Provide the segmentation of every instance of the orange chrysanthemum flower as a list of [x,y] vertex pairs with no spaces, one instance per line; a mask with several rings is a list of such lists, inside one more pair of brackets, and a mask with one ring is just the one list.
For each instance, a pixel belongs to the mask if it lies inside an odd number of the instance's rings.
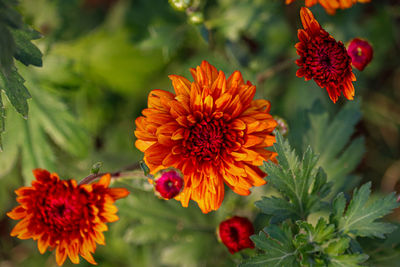
[[[332,15],[335,14],[336,10],[339,9],[345,9],[349,8],[354,4],[358,2],[361,3],[367,3],[371,1],[369,0],[305,0],[305,4],[308,8],[318,3],[322,5],[326,12]],[[286,4],[290,4],[296,0],[286,0]]]
[[295,46],[300,59],[296,60],[296,64],[300,67],[296,74],[299,77],[304,77],[307,81],[313,79],[322,88],[326,88],[331,99],[335,104],[342,92],[347,99],[352,100],[354,96],[354,87],[352,82],[356,80],[352,70],[351,59],[347,52],[345,47],[342,42],[338,42],[323,29],[314,17],[310,10],[303,7],[300,12],[301,19],[304,29],[298,29],[298,35],[299,41]]
[[110,175],[104,175],[97,183],[77,185],[76,180],[60,180],[57,174],[50,174],[47,170],[37,169],[33,171],[36,178],[30,187],[20,187],[16,192],[19,205],[6,215],[15,220],[21,220],[12,230],[11,235],[23,239],[32,239],[38,241],[38,250],[43,254],[49,247],[51,251],[56,248],[56,263],[61,266],[68,256],[74,264],[79,263],[79,254],[91,264],[96,264],[91,254],[96,250],[96,244],[105,245],[103,232],[108,229],[106,223],[118,220],[117,209],[113,204],[116,200],[127,196],[129,192],[122,188],[108,188],[110,181]]
[[275,137],[271,134],[277,124],[269,113],[270,103],[265,100],[252,100],[255,94],[256,87],[249,82],[245,83],[240,72],[236,71],[226,80],[225,74],[204,60],[200,66],[190,70],[195,82],[191,82],[183,77],[175,75],[169,75],[176,94],[161,90],[153,90],[148,96],[148,108],[142,111],[143,116],[136,119],[136,147],[144,153],[144,159],[153,174],[168,167],[173,167],[181,170],[184,175],[184,189],[176,198],[186,208],[190,199],[195,200],[204,213],[218,209],[222,202],[224,195],[224,182],[235,192],[241,195],[249,195],[251,186],[259,186],[265,184],[264,174],[258,167],[265,161],[276,158],[276,153],[264,149],[275,143]]

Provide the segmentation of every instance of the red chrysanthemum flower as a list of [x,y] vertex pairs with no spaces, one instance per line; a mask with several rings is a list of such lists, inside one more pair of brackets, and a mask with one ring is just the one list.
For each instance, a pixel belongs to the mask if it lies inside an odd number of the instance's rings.
[[74,264],[79,263],[79,255],[92,264],[96,264],[91,254],[96,250],[96,244],[105,245],[103,232],[108,229],[106,223],[118,220],[117,209],[113,204],[117,199],[125,197],[130,193],[124,188],[108,188],[110,181],[110,175],[104,175],[98,183],[78,185],[75,180],[60,180],[57,174],[50,174],[47,170],[37,169],[33,171],[36,178],[30,187],[22,187],[16,190],[17,200],[20,204],[6,215],[15,220],[21,220],[12,230],[11,235],[23,239],[32,239],[38,241],[38,250],[43,254],[48,248],[51,250],[56,249],[56,261],[58,265],[62,265],[68,256]]
[[174,170],[169,170],[161,173],[160,177],[155,180],[155,189],[158,194],[163,198],[166,199],[170,199],[175,197],[182,191],[184,182],[182,177],[180,173]]
[[148,108],[142,111],[143,116],[136,119],[136,147],[144,153],[144,159],[153,174],[160,170],[172,167],[180,170],[184,175],[184,190],[175,198],[181,201],[183,206],[187,207],[190,199],[195,200],[204,213],[218,209],[224,197],[224,182],[237,193],[241,195],[249,195],[251,186],[259,186],[266,183],[264,179],[265,175],[259,168],[264,162],[276,158],[276,153],[264,149],[274,144],[275,138],[272,133],[276,126],[276,122],[269,113],[270,103],[265,100],[252,100],[255,94],[256,87],[249,82],[245,83],[240,72],[236,71],[226,80],[225,74],[204,60],[201,65],[191,71],[194,81],[192,82],[183,77],[175,75],[169,75],[176,94],[161,90],[153,90],[148,96]]
[[300,15],[304,29],[298,29],[298,37],[300,42],[295,45],[300,59],[296,60],[296,64],[300,67],[296,74],[299,77],[304,77],[307,81],[313,79],[322,88],[326,88],[331,99],[335,103],[342,93],[347,99],[352,100],[354,95],[354,87],[352,83],[356,79],[352,71],[351,59],[347,52],[345,47],[342,42],[338,42],[323,29],[314,17],[310,10],[306,8],[301,8]]
[[361,71],[369,64],[373,57],[373,49],[371,45],[370,45],[368,41],[357,38],[354,38],[350,43],[348,47],[348,53],[349,55],[352,59],[352,63],[354,67]]
[[254,234],[254,229],[252,224],[247,218],[236,216],[231,218],[220,223],[219,227],[218,232],[219,237],[225,246],[228,248],[229,252],[233,254],[243,249],[248,248],[254,248],[254,244],[249,237]]
[[[322,5],[326,12],[332,15],[335,14],[337,9],[345,9],[349,8],[354,4],[358,2],[361,3],[366,3],[371,1],[369,0],[305,0],[305,4],[308,8],[318,3]],[[290,4],[296,0],[286,0],[286,4]]]

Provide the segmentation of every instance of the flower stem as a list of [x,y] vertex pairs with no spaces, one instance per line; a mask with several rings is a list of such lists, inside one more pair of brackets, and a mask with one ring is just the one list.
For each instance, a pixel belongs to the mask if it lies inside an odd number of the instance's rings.
[[133,170],[129,171],[120,171],[109,173],[103,173],[91,174],[88,176],[82,179],[79,183],[79,185],[84,184],[88,184],[101,177],[104,175],[109,174],[111,175],[111,179],[115,180],[120,179],[128,178],[132,178],[147,179],[148,177],[144,175],[142,170]]
[[295,60],[295,58],[291,58],[282,61],[275,65],[261,72],[257,75],[257,80],[258,84],[261,84],[266,80],[274,76],[275,74],[285,70],[291,66],[292,66]]

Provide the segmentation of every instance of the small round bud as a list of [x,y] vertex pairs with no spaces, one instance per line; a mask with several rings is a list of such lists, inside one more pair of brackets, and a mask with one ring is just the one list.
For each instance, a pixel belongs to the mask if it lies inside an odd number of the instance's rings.
[[204,18],[203,13],[199,12],[194,12],[190,14],[189,15],[189,19],[190,23],[194,24],[195,25],[202,24],[204,22]]
[[254,248],[254,244],[249,237],[254,234],[254,229],[252,224],[247,218],[236,216],[231,218],[224,221],[220,223],[218,231],[218,235],[223,244],[227,247],[230,253],[233,254],[243,249],[248,248]]
[[369,64],[373,57],[373,49],[371,45],[365,40],[359,39],[360,38],[355,38],[349,43],[348,48],[348,53],[352,60],[352,65],[356,68],[361,71]]
[[289,127],[287,121],[282,118],[278,116],[273,116],[273,117],[277,123],[277,125],[276,129],[282,136],[286,136],[287,135],[289,131]]
[[176,197],[182,190],[184,185],[184,181],[182,176],[181,173],[176,170],[172,170],[162,171],[158,178],[157,177],[154,183],[155,183],[155,190],[162,198],[166,199],[170,199]]
[[169,3],[175,10],[180,11],[184,11],[192,5],[192,0],[169,0]]

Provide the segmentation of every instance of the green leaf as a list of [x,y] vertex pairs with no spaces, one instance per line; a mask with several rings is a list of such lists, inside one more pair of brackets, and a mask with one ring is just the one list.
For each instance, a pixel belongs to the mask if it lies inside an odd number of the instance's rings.
[[329,244],[324,250],[325,253],[329,255],[333,255],[336,256],[344,253],[345,251],[349,246],[350,242],[350,238],[341,238],[339,239],[334,241],[330,243]]
[[27,66],[31,64],[35,66],[42,66],[42,53],[35,45],[31,43],[31,40],[39,39],[41,37],[40,33],[34,30],[27,27],[23,29],[12,29],[11,32],[13,36],[15,42],[16,48],[14,55],[15,58]]
[[300,229],[305,230],[303,231],[307,234],[308,240],[309,242],[313,242],[322,243],[325,241],[332,239],[334,237],[335,227],[333,224],[328,224],[324,218],[320,218],[317,223],[315,227],[305,221],[298,221],[297,224],[298,224]]
[[5,151],[0,154],[0,176],[6,175],[14,166],[20,151],[22,159],[22,174],[27,184],[33,179],[32,170],[36,168],[44,168],[52,171],[56,170],[56,155],[54,149],[53,143],[57,144],[64,151],[78,157],[83,157],[87,155],[89,147],[89,138],[85,130],[80,125],[61,100],[45,90],[39,89],[31,74],[23,72],[28,79],[27,83],[31,89],[32,94],[34,97],[31,102],[31,108],[29,120],[25,120],[22,118],[8,106],[6,112],[6,122],[9,126],[4,135],[4,145]]
[[396,227],[393,225],[388,223],[376,222],[376,220],[390,213],[395,208],[399,207],[395,194],[393,193],[374,201],[370,201],[371,186],[371,182],[365,184],[359,189],[355,189],[353,193],[353,197],[346,211],[342,214],[343,206],[343,196],[340,194],[334,202],[334,208],[336,213],[332,216],[338,221],[338,231],[345,234],[351,233],[357,236],[368,237],[373,237],[384,238],[384,235],[393,231]]
[[251,238],[254,243],[255,243],[256,247],[263,250],[264,254],[256,256],[246,260],[239,265],[240,267],[267,266],[300,266],[297,261],[296,257],[298,253],[292,243],[292,233],[289,227],[286,225],[283,226],[283,230],[275,225],[271,225],[267,227],[257,235],[253,235]]
[[14,67],[10,72],[0,72],[0,86],[5,92],[10,102],[19,113],[26,119],[28,115],[28,109],[29,109],[27,101],[31,96],[28,91],[24,84],[25,80],[20,75]]
[[361,266],[360,264],[364,262],[368,259],[368,256],[364,254],[354,254],[348,255],[350,254],[346,254],[344,255],[332,256],[328,265],[330,267],[357,267]]
[[[42,55],[39,49],[31,43],[31,39],[38,39],[40,34],[24,24],[21,15],[15,10],[15,6],[19,3],[16,1],[8,1],[0,0],[0,87],[0,93],[2,89],[6,94],[9,100],[16,110],[26,119],[28,115],[28,104],[27,100],[31,97],[27,89],[24,85],[24,80],[18,72],[14,64],[14,58],[20,61],[26,65],[31,64],[37,66],[42,66]],[[0,111],[0,151],[2,144],[1,134],[4,130],[4,121],[2,117],[4,112]],[[2,108],[2,103],[0,103],[0,109]]]
[[[10,71],[14,65],[13,64],[13,56],[15,49],[15,43],[13,39],[13,37],[9,30],[7,26],[1,23],[1,20],[0,23],[0,37],[1,35],[0,42],[0,68],[1,72],[6,71]],[[2,15],[1,12],[0,15]]]
[[273,196],[271,197],[262,197],[262,201],[256,201],[255,204],[262,212],[266,214],[273,215],[270,222],[273,223],[277,223],[282,221],[294,215],[295,214],[297,214],[297,210],[296,210],[294,205],[293,205],[285,199],[279,198]]
[[298,159],[294,150],[292,150],[287,140],[285,142],[279,133],[275,133],[277,141],[274,147],[278,155],[277,159],[279,164],[268,162],[264,162],[264,168],[268,176],[269,182],[282,194],[282,199],[267,197],[263,197],[261,201],[257,201],[255,205],[262,210],[264,214],[272,215],[271,222],[275,223],[283,220],[287,218],[291,218],[295,220],[304,219],[312,212],[320,210],[327,204],[321,200],[328,194],[330,185],[326,183],[326,176],[322,169],[317,168],[316,164],[318,160],[317,156],[312,151],[309,147],[304,154],[301,163]]
[[[315,153],[319,154],[318,165],[322,167],[327,174],[328,181],[335,181],[332,185],[331,196],[341,191],[348,190],[356,186],[360,179],[359,177],[349,175],[359,164],[365,151],[365,142],[363,137],[358,137],[350,140],[355,130],[355,125],[359,122],[361,115],[359,101],[348,102],[335,116],[329,116],[329,114],[318,100],[310,110],[306,111],[305,120],[293,132],[290,136],[293,144],[299,144],[296,148],[305,151],[310,145]],[[302,138],[302,143],[297,140]]]

